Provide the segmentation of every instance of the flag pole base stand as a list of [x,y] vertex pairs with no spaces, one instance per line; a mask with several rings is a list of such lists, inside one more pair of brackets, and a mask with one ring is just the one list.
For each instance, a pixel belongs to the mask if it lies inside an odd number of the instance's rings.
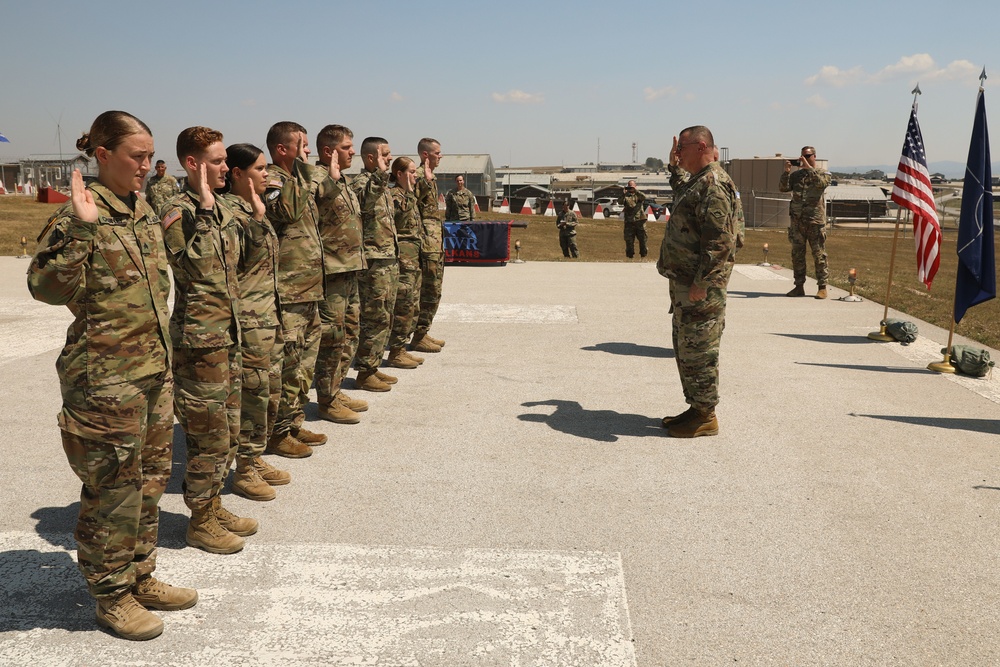
[[869,339],[882,342],[891,342],[896,339],[886,333],[886,328],[884,324],[881,324],[879,332],[872,332],[867,335]]
[[770,267],[773,265],[770,263],[765,261],[758,264],[758,266],[765,267]]
[[838,300],[846,302],[850,302],[855,303],[863,301],[863,298],[857,295],[851,294],[852,295],[847,295],[838,299]]
[[945,374],[953,374],[956,372],[954,367],[950,362],[950,354],[946,353],[942,362],[935,362],[928,365],[927,368],[932,371]]

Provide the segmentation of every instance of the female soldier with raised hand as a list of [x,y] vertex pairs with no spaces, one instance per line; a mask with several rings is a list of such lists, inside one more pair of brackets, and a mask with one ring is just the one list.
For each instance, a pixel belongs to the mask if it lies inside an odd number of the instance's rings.
[[89,132],[77,142],[77,148],[98,161],[98,180],[85,188],[79,170],[72,174],[72,200],[55,214],[39,237],[39,245],[28,272],[28,287],[35,300],[68,307],[75,317],[56,365],[64,403],[58,418],[65,453],[82,486],[80,512],[75,534],[78,545],[78,564],[97,603],[97,622],[125,639],[146,640],[160,635],[164,623],[146,608],[172,610],[189,608],[198,601],[196,590],[170,586],[155,579],[158,505],[170,475],[173,419],[173,385],[167,299],[169,284],[161,226],[156,214],[136,194],[150,168],[154,142],[147,125],[123,111],[107,111],[96,118]]
[[409,157],[397,157],[389,170],[395,185],[390,190],[394,206],[394,220],[397,236],[399,275],[391,328],[388,342],[389,352],[388,364],[395,368],[414,369],[425,360],[409,353],[405,349],[406,342],[415,331],[421,288],[420,252],[422,233],[422,225],[415,192],[417,173],[416,165]]

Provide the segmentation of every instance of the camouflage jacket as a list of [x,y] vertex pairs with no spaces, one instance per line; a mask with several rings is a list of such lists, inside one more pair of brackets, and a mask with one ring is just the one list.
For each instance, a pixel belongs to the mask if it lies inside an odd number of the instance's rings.
[[474,220],[476,201],[475,197],[467,187],[461,190],[450,190],[446,196],[446,219],[449,221],[470,221]]
[[167,256],[173,271],[175,290],[175,300],[170,322],[173,342],[176,347],[191,348],[209,348],[226,347],[239,342],[238,326],[239,294],[237,271],[239,259],[239,239],[238,224],[232,210],[217,196],[212,212],[200,212],[200,197],[190,187],[167,202],[161,212]]
[[782,173],[779,183],[779,191],[792,193],[789,209],[789,214],[793,219],[814,224],[826,225],[826,210],[824,192],[833,179],[830,173],[811,168],[801,168],[790,173]]
[[27,273],[28,289],[35,300],[54,305],[66,305],[75,318],[68,329],[65,345],[56,362],[61,385],[98,387],[132,381],[169,370],[171,353],[168,296],[170,287],[167,261],[159,219],[149,206],[137,196],[134,211],[108,189],[96,182],[87,186],[99,210],[97,223],[85,222],[74,216],[71,202],[67,203],[54,214],[38,238],[38,247]]
[[[443,255],[443,215],[438,203],[439,198],[436,177],[429,180],[423,175],[418,178],[415,189],[418,207],[422,224],[422,237],[421,254],[426,257],[434,257]],[[422,164],[417,173],[423,173]]]
[[361,205],[363,228],[363,251],[366,260],[377,259],[393,259],[397,257],[397,241],[393,215],[394,207],[388,187],[388,173],[383,171],[372,172],[363,169],[360,174],[353,179],[350,185]]
[[422,241],[422,224],[414,192],[408,192],[397,186],[390,189],[394,205],[394,223],[396,228],[399,250],[399,258],[401,262],[410,265],[419,266],[419,258]]
[[558,215],[556,223],[561,236],[572,236],[577,234],[576,229],[578,222],[576,214],[572,211],[568,211],[566,212],[562,212]]
[[151,206],[154,211],[158,211],[171,198],[180,192],[176,178],[166,173],[162,178],[156,175],[151,176],[147,181],[145,189],[146,202]]
[[670,165],[671,185],[674,190],[673,211],[667,223],[657,268],[661,274],[683,285],[697,285],[702,288],[723,288],[727,286],[734,262],[743,219],[741,203],[734,184],[718,162],[712,162],[694,175]]
[[279,256],[277,274],[279,299],[282,304],[319,301],[324,297],[323,250],[319,235],[318,222],[319,215],[314,195],[315,186],[314,167],[296,159],[292,174],[273,164],[267,166],[269,176],[264,198],[268,218],[277,233],[279,244]]
[[254,220],[252,205],[241,197],[231,194],[220,195],[232,211],[238,224],[239,258],[237,269],[239,304],[238,318],[241,328],[247,329],[276,327],[280,325],[277,309],[277,287],[276,272],[278,253],[278,243],[276,234],[266,216],[260,221]]
[[647,218],[647,214],[644,205],[646,198],[645,194],[637,189],[629,195],[624,192],[618,197],[617,201],[623,208],[624,218],[625,222],[646,222]]
[[338,181],[332,180],[327,165],[317,164],[313,175],[319,180],[315,194],[319,217],[319,233],[323,247],[323,262],[326,275],[362,270],[367,267],[362,251],[363,238],[360,202],[344,176]]

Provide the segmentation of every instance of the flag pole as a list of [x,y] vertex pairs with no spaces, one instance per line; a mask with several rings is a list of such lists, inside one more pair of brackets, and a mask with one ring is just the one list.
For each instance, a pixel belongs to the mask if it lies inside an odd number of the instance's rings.
[[884,312],[879,331],[870,333],[866,336],[870,339],[882,342],[889,342],[897,340],[887,333],[886,328],[886,320],[888,316],[889,302],[893,278],[896,252],[898,237],[902,215],[902,207],[897,210],[897,216],[891,250],[887,289],[884,305]]

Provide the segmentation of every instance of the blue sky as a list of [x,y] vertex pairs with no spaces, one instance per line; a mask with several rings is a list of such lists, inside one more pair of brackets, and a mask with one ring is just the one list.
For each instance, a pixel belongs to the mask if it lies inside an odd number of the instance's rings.
[[919,116],[930,161],[966,160],[979,72],[987,69],[987,109],[999,104],[1000,56],[996,35],[1000,10],[989,2],[842,2],[838,3],[674,2],[363,2],[159,2],[0,1],[0,13],[7,64],[0,71],[0,130],[12,143],[0,143],[0,160],[59,151],[56,126],[61,124],[63,153],[72,153],[75,140],[99,112],[113,108],[129,110],[152,127],[158,155],[176,169],[173,144],[179,130],[194,124],[222,130],[228,143],[244,141],[262,145],[268,126],[278,120],[296,120],[308,127],[311,139],[325,123],[348,124],[358,137],[385,135],[396,154],[413,152],[420,136],[438,137],[447,153],[491,153],[495,165],[559,165],[598,160],[611,161],[629,161],[634,141],[640,157],[666,157],[673,134],[692,124],[707,124],[734,158],[790,152],[810,143],[834,166],[897,163],[915,82],[922,88]]

